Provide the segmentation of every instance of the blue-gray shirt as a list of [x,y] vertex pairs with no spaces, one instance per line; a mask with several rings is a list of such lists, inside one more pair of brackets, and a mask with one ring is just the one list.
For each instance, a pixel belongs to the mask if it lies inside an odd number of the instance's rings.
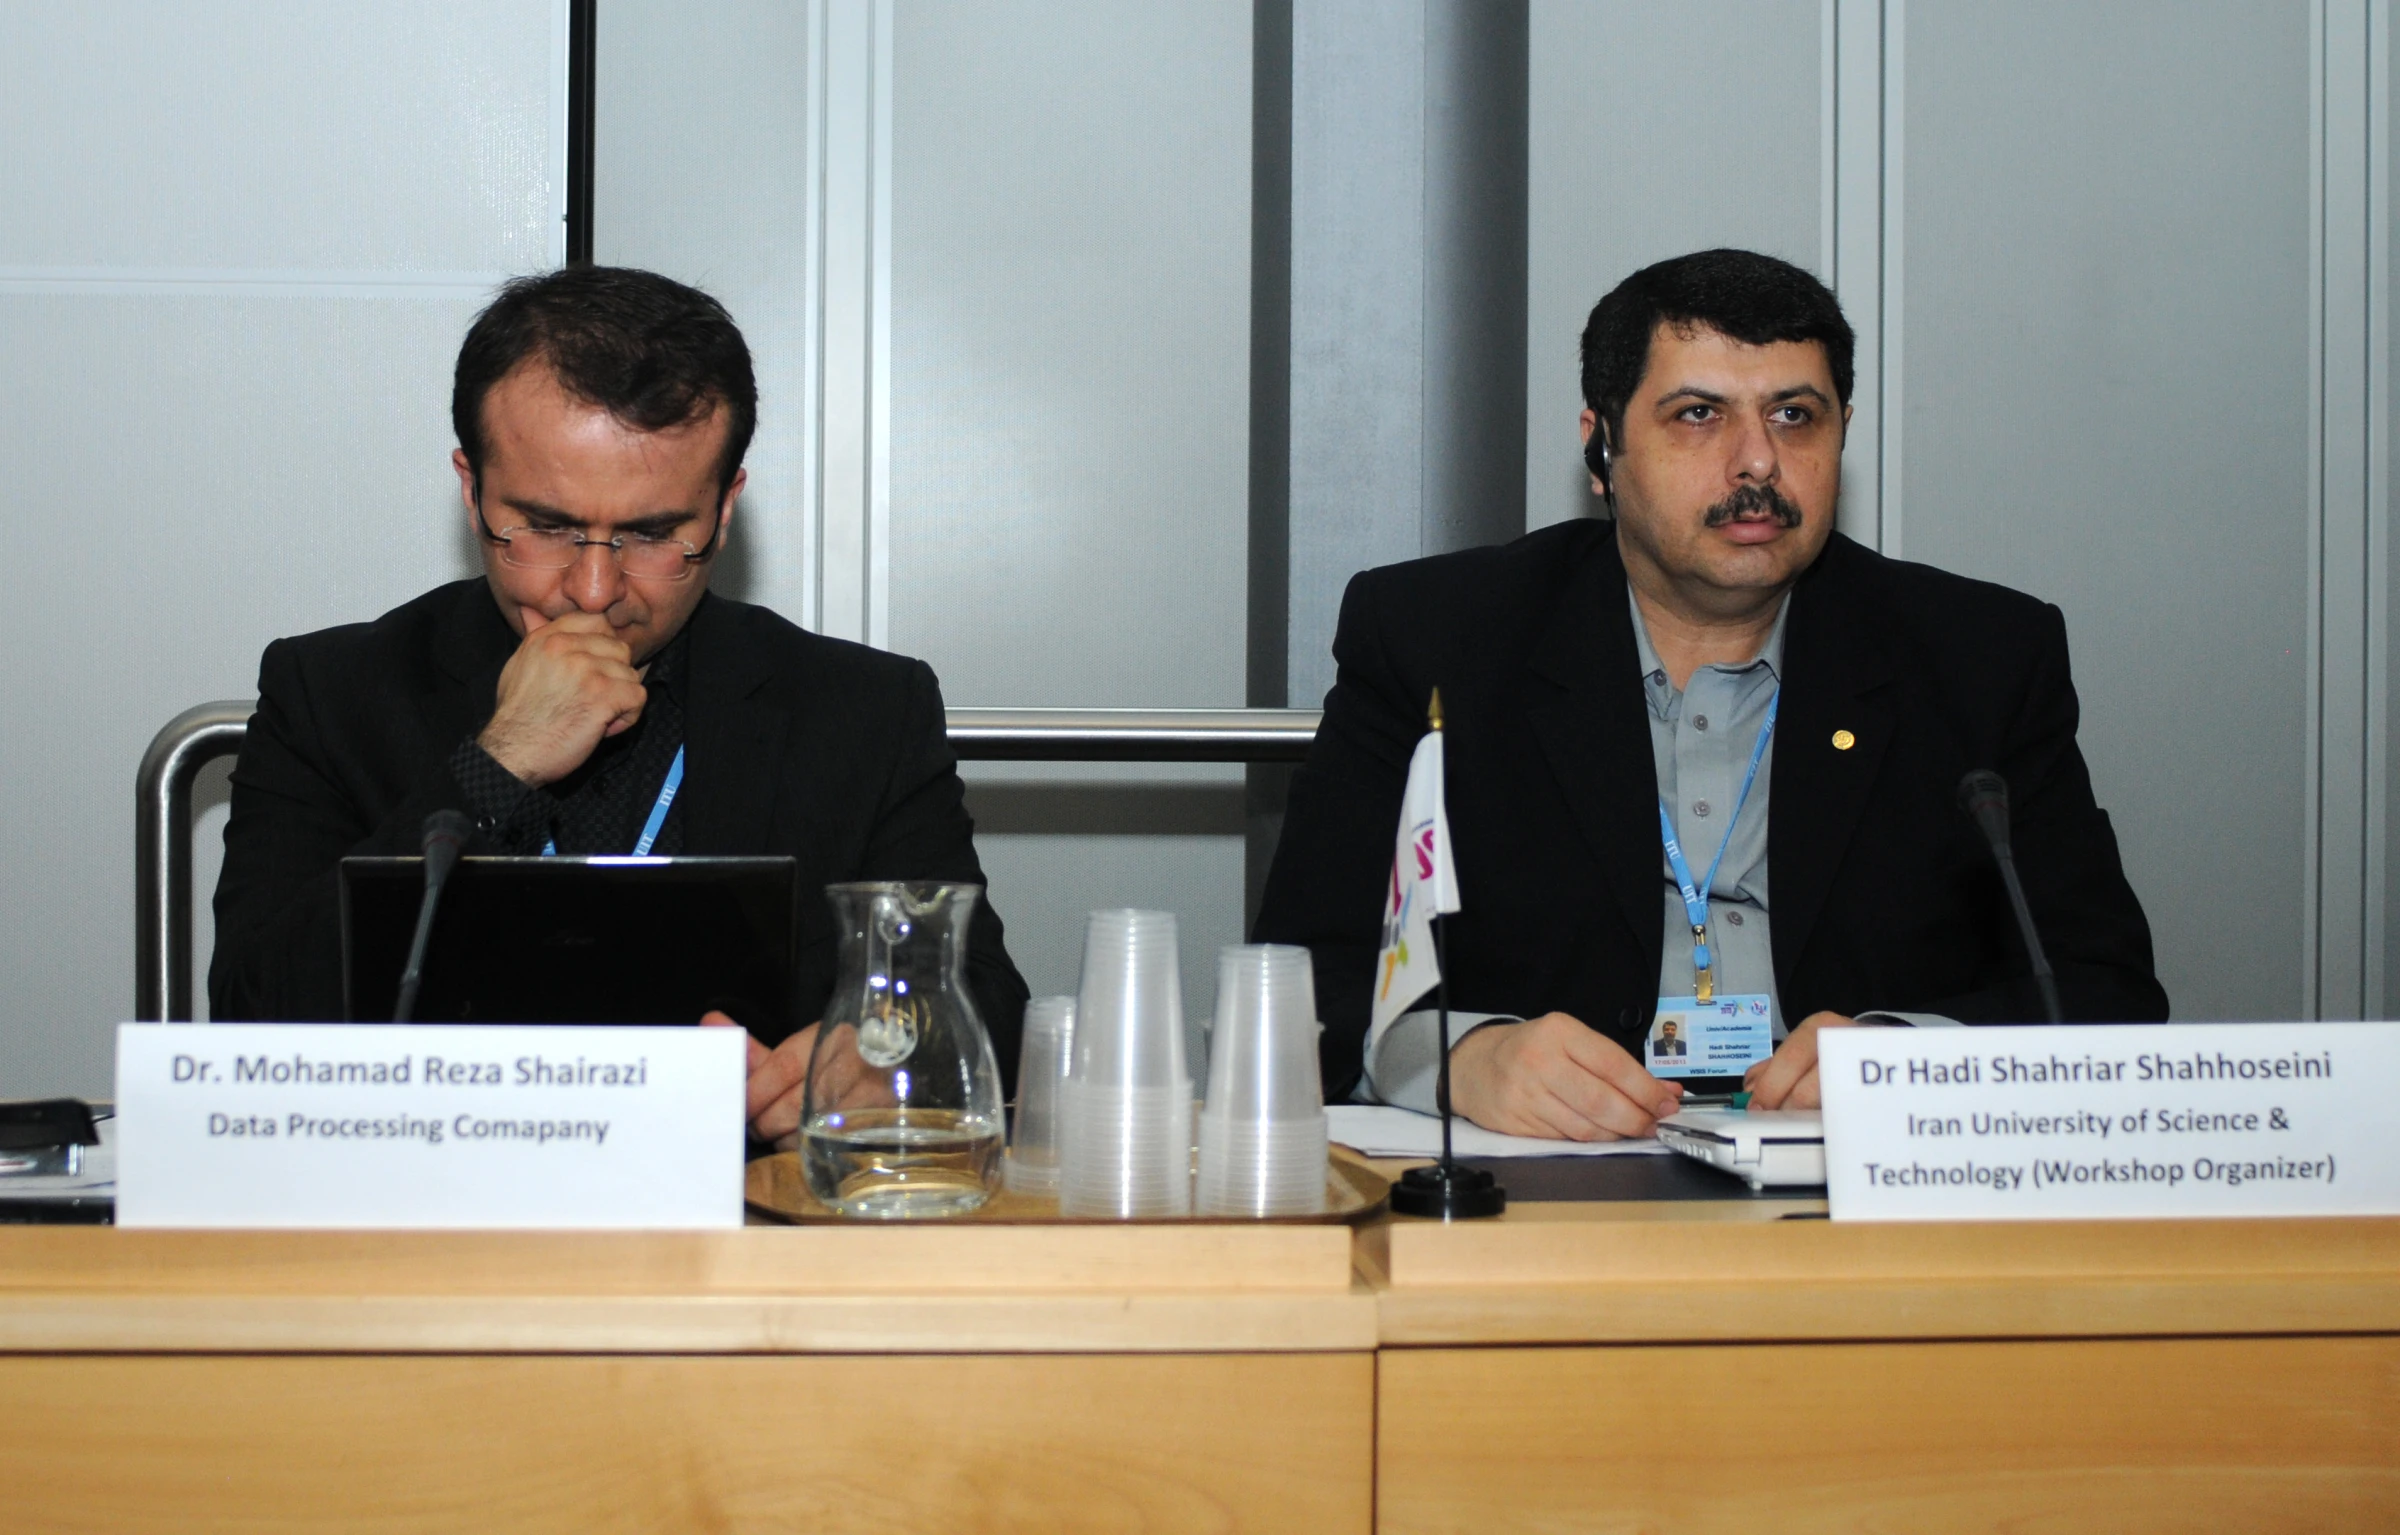
[[[1709,935],[1715,991],[1719,994],[1765,993],[1771,1000],[1772,1036],[1780,1040],[1787,1030],[1776,996],[1769,918],[1768,804],[1773,754],[1771,739],[1737,820],[1734,813],[1746,770],[1781,680],[1787,598],[1758,657],[1746,663],[1699,666],[1679,692],[1660,661],[1629,585],[1627,593],[1642,671],[1659,795],[1675,817],[1679,841],[1695,882],[1704,879],[1721,846],[1725,849],[1709,894]],[[1694,948],[1689,918],[1662,842],[1660,852],[1665,940],[1657,995],[1690,996],[1695,988]]]

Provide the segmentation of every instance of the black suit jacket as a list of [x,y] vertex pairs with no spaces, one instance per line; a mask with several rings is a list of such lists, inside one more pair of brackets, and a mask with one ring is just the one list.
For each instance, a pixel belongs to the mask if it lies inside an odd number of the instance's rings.
[[[438,588],[374,621],[272,643],[260,663],[260,701],[235,768],[225,858],[215,900],[217,941],[209,978],[212,1016],[223,1020],[336,1019],[343,1015],[336,870],[346,854],[415,855],[428,812],[465,803],[447,765],[454,748],[490,718],[499,671],[519,643],[480,578]],[[768,610],[708,595],[690,618],[685,697],[684,851],[689,854],[780,854],[798,858],[804,890],[848,880],[935,879],[983,883],[935,676],[924,663],[804,632]],[[969,933],[968,978],[1006,1075],[1013,1075],[1026,988],[1005,951],[1001,922],[985,900]],[[827,902],[803,900],[802,996],[821,1003],[835,980],[838,939]]]
[[[1287,817],[1255,930],[1260,941],[1303,943],[1314,951],[1328,1096],[1346,1098],[1359,1076],[1380,923],[1407,763],[1438,685],[1446,716],[1447,807],[1464,910],[1446,922],[1451,1005],[1521,1016],[1564,1010],[1638,1054],[1655,1009],[1664,937],[1656,777],[1624,571],[1611,523],[1582,520],[1513,542],[1366,572],[1349,584],[1334,647],[1338,671],[1318,737],[1292,782]],[[1838,535],[1794,588],[1785,630],[1784,678],[1770,786],[1768,839],[1774,966],[1784,1016],[1883,1009],[1936,1012],[1969,1022],[2038,1021],[2042,1015],[1991,854],[1954,796],[1965,771],[1990,766],[2009,781],[2020,871],[2070,1019],[2142,1022],[2166,1017],[2146,923],[2075,741],[2078,714],[2060,611],[2004,588],[1885,559]]]

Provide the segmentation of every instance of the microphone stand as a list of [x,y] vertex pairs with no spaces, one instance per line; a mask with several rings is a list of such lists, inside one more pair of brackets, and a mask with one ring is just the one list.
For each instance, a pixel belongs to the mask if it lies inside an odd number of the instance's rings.
[[392,1022],[404,1024],[413,1021],[421,985],[424,964],[440,898],[463,847],[474,831],[473,823],[461,812],[441,809],[426,817],[421,843],[424,883],[418,919],[400,983]]
[[1453,1153],[1450,1081],[1450,1028],[1447,987],[1446,919],[1437,914],[1431,920],[1440,975],[1436,990],[1440,1052],[1436,1089],[1442,1134],[1440,1158],[1436,1164],[1408,1169],[1393,1186],[1389,1200],[1394,1213],[1451,1220],[1494,1217],[1505,1211],[1507,1194],[1489,1171],[1458,1166]]
[[1974,769],[1962,778],[1957,791],[1958,802],[1982,830],[2003,882],[2049,1024],[2063,1023],[2063,1012],[2053,972],[2029,907],[2014,859],[2009,820],[2009,799],[2006,781],[1992,769]]

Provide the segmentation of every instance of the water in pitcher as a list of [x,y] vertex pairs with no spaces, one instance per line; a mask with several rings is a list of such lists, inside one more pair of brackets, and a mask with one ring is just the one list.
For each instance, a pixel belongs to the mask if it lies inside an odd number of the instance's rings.
[[956,1110],[877,1108],[820,1115],[802,1131],[802,1152],[810,1185],[826,1202],[846,1215],[874,1219],[902,1219],[963,1213],[983,1204],[997,1183],[1005,1136],[997,1120]]

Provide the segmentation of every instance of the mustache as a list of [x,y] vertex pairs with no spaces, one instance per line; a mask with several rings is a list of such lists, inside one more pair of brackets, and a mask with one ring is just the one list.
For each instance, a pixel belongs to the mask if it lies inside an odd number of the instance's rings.
[[1779,526],[1788,529],[1801,527],[1804,517],[1798,506],[1770,484],[1753,484],[1744,486],[1709,508],[1704,516],[1703,527],[1713,528],[1722,526],[1744,516],[1764,512],[1770,514]]

